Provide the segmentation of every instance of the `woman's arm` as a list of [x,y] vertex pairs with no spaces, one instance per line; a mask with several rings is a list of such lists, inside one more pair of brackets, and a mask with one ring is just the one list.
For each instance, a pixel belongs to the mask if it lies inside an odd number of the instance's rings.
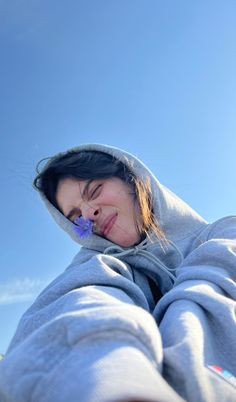
[[0,364],[0,402],[79,402],[108,402],[138,399],[157,402],[182,401],[162,377],[162,346],[159,331],[153,318],[147,310],[148,306],[144,295],[129,277],[125,264],[110,256],[96,255],[79,266],[78,262],[68,269],[44,291],[23,317],[7,354]]
[[[236,344],[235,340],[236,328],[235,314],[236,308],[236,217],[232,217],[221,220],[212,226],[205,233],[205,238],[201,245],[188,255],[178,269],[176,274],[177,278],[173,289],[164,296],[157,305],[154,314],[159,326],[162,337],[164,350],[164,364],[166,368],[165,379],[185,398],[189,401],[204,402],[231,402],[236,399]],[[181,388],[180,384],[185,384]]]

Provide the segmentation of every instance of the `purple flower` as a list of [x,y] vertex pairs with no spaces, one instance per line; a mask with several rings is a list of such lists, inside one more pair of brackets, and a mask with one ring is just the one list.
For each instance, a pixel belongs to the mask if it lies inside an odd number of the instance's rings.
[[81,216],[81,217],[76,218],[74,222],[75,223],[74,230],[80,237],[81,238],[86,238],[92,235],[93,222],[91,220],[87,219],[86,219]]

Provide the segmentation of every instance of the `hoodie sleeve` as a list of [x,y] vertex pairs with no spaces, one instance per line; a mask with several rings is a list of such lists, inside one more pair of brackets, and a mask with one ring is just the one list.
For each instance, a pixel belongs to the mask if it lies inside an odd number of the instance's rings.
[[79,265],[78,260],[44,290],[31,307],[23,316],[5,357],[0,364],[0,402],[79,402],[109,402],[135,400],[156,402],[183,401],[172,389],[162,377],[162,345],[159,331],[153,318],[148,311],[148,305],[143,293],[132,280],[132,274],[125,264],[113,257],[98,254]]
[[[182,397],[194,402],[231,402],[236,400],[236,323],[235,318],[236,302],[236,217],[228,217],[218,221],[207,228],[202,235],[201,244],[187,256],[176,272],[176,281],[174,287],[160,301],[156,307],[154,314],[159,326],[163,341],[164,353],[164,364],[167,368],[165,378]],[[185,384],[181,388],[180,384]]]

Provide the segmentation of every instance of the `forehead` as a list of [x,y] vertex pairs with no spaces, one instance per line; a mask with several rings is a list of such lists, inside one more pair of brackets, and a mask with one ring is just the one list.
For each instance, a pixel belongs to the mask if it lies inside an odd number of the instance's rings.
[[121,179],[117,177],[109,177],[111,178],[97,179],[89,179],[81,180],[74,178],[66,178],[59,181],[58,187],[56,193],[56,198],[58,206],[61,210],[65,210],[65,207],[69,207],[76,202],[78,204],[86,195],[87,190],[89,189],[90,183],[95,182],[98,180],[106,183],[106,187],[107,191],[114,193],[121,192],[119,191],[128,193],[132,187],[130,184],[126,183]]

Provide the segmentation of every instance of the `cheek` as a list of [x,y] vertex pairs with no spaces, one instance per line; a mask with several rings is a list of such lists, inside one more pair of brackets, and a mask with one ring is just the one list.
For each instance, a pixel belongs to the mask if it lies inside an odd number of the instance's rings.
[[119,200],[117,197],[117,203],[118,207],[119,207],[123,210],[124,214],[128,216],[132,216],[134,214],[135,208],[133,200],[128,196],[126,194],[125,196],[119,197]]

